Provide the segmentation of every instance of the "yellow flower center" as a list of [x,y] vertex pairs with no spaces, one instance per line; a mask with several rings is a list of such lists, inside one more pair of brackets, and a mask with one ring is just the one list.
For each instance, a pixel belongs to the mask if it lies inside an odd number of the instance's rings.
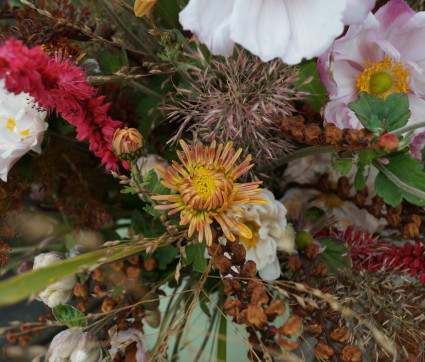
[[243,223],[251,230],[252,234],[251,238],[246,238],[239,235],[239,237],[240,241],[244,243],[245,247],[248,249],[252,247],[255,247],[258,241],[259,237],[259,231],[260,227],[255,221],[251,220],[252,221],[247,221]]
[[403,67],[402,62],[397,62],[395,61],[387,55],[382,61],[374,63],[367,61],[365,69],[361,74],[356,76],[357,81],[356,85],[360,92],[364,91],[384,99],[389,95],[394,93],[407,92],[409,88],[406,80],[409,74]]
[[[6,127],[13,132],[15,130],[16,126],[16,121],[14,119],[10,118],[9,118],[6,124]],[[29,135],[29,129],[22,132],[18,132],[22,135],[25,136]]]
[[217,190],[213,177],[209,175],[210,171],[211,171],[202,166],[194,169],[195,174],[192,178],[193,183],[195,189],[204,202],[208,200],[211,196],[213,191]]

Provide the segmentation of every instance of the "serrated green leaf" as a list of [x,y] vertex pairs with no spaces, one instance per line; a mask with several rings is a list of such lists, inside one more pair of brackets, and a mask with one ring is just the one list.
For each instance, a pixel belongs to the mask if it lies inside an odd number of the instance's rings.
[[124,189],[120,190],[120,193],[126,194],[130,193],[132,194],[136,194],[137,192],[133,187],[129,186],[124,186]]
[[327,237],[319,240],[321,244],[326,247],[326,250],[319,255],[319,259],[323,261],[326,265],[329,273],[335,273],[338,269],[343,268],[351,268],[351,260],[347,252],[346,246],[344,245],[342,241],[337,240],[330,237]]
[[386,131],[391,132],[405,126],[410,116],[409,103],[406,94],[402,93],[396,93],[389,95],[385,100],[365,92],[361,92],[357,101],[349,104],[348,107],[355,112],[357,117],[364,127],[375,133],[380,134]]
[[164,270],[168,267],[166,266],[171,263],[174,259],[178,253],[177,248],[173,246],[169,245],[169,246],[162,247],[157,250],[157,257],[158,267],[160,270]]
[[335,160],[333,164],[334,169],[342,173],[343,174],[345,174],[349,172],[352,166],[352,159],[348,158],[339,158]]
[[310,82],[304,85],[299,87],[300,91],[308,92],[311,94],[303,99],[315,109],[315,110],[319,112],[325,101],[327,92],[323,85],[321,81],[318,73],[316,64],[313,60],[304,64],[299,67],[298,80],[295,84],[300,84],[305,81],[310,77],[313,79]]
[[186,265],[192,264],[194,270],[198,271],[199,272],[204,272],[206,267],[207,267],[207,261],[204,256],[205,248],[205,244],[204,242],[202,243],[198,243],[187,246],[185,250],[187,258],[182,260],[183,264]]
[[147,204],[147,205],[143,207],[143,210],[150,215],[154,217],[158,217],[164,213],[164,211],[163,210],[159,210],[155,209],[153,205],[149,204]]
[[53,313],[56,319],[64,324],[69,328],[76,327],[87,327],[87,321],[85,318],[85,314],[79,310],[69,305],[60,304],[53,309]]
[[[400,180],[406,184],[421,191],[425,191],[425,174],[422,163],[418,159],[414,158],[407,154],[400,154],[389,158],[389,163],[383,166],[386,168]],[[425,206],[425,200],[419,198],[400,188],[396,185],[386,176],[381,171],[375,179],[375,187],[379,196],[383,198],[385,202],[393,206],[400,204],[403,198],[412,203],[421,206]]]

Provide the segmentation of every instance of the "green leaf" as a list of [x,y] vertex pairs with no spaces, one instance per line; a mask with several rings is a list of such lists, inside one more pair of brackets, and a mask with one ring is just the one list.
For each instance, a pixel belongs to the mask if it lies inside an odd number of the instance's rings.
[[329,273],[335,273],[338,269],[343,268],[351,268],[351,260],[347,252],[346,246],[340,241],[334,239],[330,237],[327,237],[319,240],[321,244],[326,247],[326,250],[319,255],[319,257],[326,265]]
[[405,126],[410,116],[409,103],[406,94],[402,93],[395,93],[390,95],[384,100],[366,92],[361,92],[359,98],[356,102],[348,103],[348,107],[355,112],[358,119],[359,119],[363,126],[376,134],[380,134],[386,131],[391,132]]
[[121,67],[120,57],[117,56],[107,51],[103,51],[100,55],[99,58],[100,68],[103,73],[108,74],[114,73],[118,71]]
[[160,270],[164,270],[168,267],[166,266],[171,263],[174,259],[178,253],[177,248],[173,246],[169,245],[169,246],[162,247],[157,250],[157,257],[158,267]]
[[75,327],[87,327],[87,321],[84,313],[73,307],[68,305],[60,304],[53,309],[53,313],[57,320],[61,322],[70,328]]
[[114,261],[145,250],[145,246],[137,245],[135,241],[118,245],[114,247],[100,249],[58,262],[54,264],[38,270],[33,270],[23,274],[17,275],[6,280],[0,281],[0,306],[11,305],[28,297],[32,294],[40,291],[55,282],[69,275],[77,273],[82,269],[95,264],[100,264]]
[[204,256],[205,248],[205,244],[204,242],[202,243],[197,243],[187,246],[185,250],[187,258],[182,260],[184,265],[187,265],[192,264],[194,270],[200,272],[204,272],[207,266],[207,261]]
[[226,315],[222,314],[220,319],[219,330],[219,335],[217,339],[217,361],[224,362],[226,361],[227,343],[227,320]]
[[[425,191],[425,174],[422,163],[418,159],[414,158],[407,154],[399,154],[389,159],[389,163],[383,167],[385,167],[400,180],[406,184],[421,191]],[[425,206],[425,200],[419,198],[400,188],[390,180],[387,176],[380,172],[375,180],[375,187],[379,196],[383,198],[385,202],[393,206],[400,204],[403,198],[412,203],[421,206]]]
[[355,173],[354,185],[357,191],[358,190],[363,190],[365,187],[364,167],[363,164],[359,164],[358,167],[356,174]]
[[124,186],[124,189],[120,190],[121,193],[125,194],[132,193],[130,194],[135,194],[138,192],[131,186]]
[[207,298],[203,298],[200,302],[200,307],[203,312],[210,318],[211,318],[210,308],[209,308],[207,303],[208,299]]
[[299,68],[298,80],[295,84],[300,84],[306,80],[311,77],[312,79],[310,82],[299,87],[300,91],[308,92],[311,94],[304,98],[307,103],[312,106],[315,110],[319,112],[325,101],[327,92],[323,85],[321,81],[318,73],[316,64],[314,61],[310,61],[301,65]]
[[349,172],[352,166],[352,159],[348,158],[339,158],[334,161],[333,166],[335,170],[339,171],[343,174],[345,174]]

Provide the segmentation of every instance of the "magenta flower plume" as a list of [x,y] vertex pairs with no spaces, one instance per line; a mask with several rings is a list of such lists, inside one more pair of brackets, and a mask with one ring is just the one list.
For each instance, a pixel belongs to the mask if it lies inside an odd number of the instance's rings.
[[5,84],[8,91],[17,94],[24,92],[29,93],[35,100],[41,108],[55,112],[76,127],[78,141],[89,140],[91,150],[96,156],[101,158],[101,163],[105,165],[107,170],[118,169],[118,159],[112,151],[112,138],[114,131],[122,126],[122,122],[113,120],[106,114],[110,104],[103,104],[104,96],[96,97],[97,90],[88,83],[84,71],[67,60],[61,60],[52,58],[42,51],[40,47],[27,48],[21,41],[10,39],[0,46],[0,77],[5,79]]

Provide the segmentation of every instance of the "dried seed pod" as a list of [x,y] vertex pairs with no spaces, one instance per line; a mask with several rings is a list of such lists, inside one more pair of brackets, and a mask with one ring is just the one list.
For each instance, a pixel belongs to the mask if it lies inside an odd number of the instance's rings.
[[344,326],[343,327],[337,328],[333,330],[330,334],[330,337],[334,340],[339,342],[344,343],[349,339],[350,335],[350,329]]
[[286,308],[285,304],[282,300],[278,299],[275,299],[270,306],[267,307],[265,311],[266,315],[274,319],[276,316],[280,316],[284,314],[286,310]]
[[337,194],[341,199],[345,200],[349,198],[350,196],[350,183],[349,179],[345,176],[343,176],[339,178],[337,188]]
[[242,306],[243,305],[241,301],[232,299],[227,299],[224,303],[223,308],[226,314],[227,314],[230,316],[238,316],[239,314],[239,312]]
[[301,331],[303,324],[303,320],[297,316],[292,316],[284,323],[281,329],[283,334],[287,336],[291,336],[296,335]]
[[319,324],[308,324],[306,328],[305,333],[310,336],[317,338],[321,333],[322,335],[322,326]]
[[226,295],[234,295],[238,293],[241,289],[242,288],[240,282],[236,280],[232,279],[225,278],[224,280],[223,278],[224,287],[225,285],[224,291]]
[[214,262],[215,268],[219,270],[222,275],[226,275],[229,274],[232,266],[232,263],[230,259],[223,255],[218,255],[220,256],[217,256]]
[[317,256],[319,252],[319,250],[318,246],[314,244],[311,244],[306,247],[305,252],[306,257],[310,260],[314,260]]
[[251,278],[255,276],[257,271],[255,262],[251,260],[248,260],[242,267],[240,273],[240,277],[244,278],[248,277],[252,277]]
[[419,229],[418,225],[412,222],[407,224],[403,227],[403,234],[407,236],[408,238],[413,239],[419,234]]
[[148,271],[154,271],[157,266],[157,262],[153,257],[149,257],[149,258],[145,260],[143,265],[145,270]]
[[298,348],[299,348],[299,344],[297,342],[283,338],[280,335],[277,340],[277,343],[286,350],[294,350]]
[[327,267],[325,263],[321,261],[317,263],[314,268],[310,271],[310,275],[317,276],[321,276],[326,275],[327,271]]
[[421,225],[421,219],[419,215],[415,214],[412,214],[410,218],[411,222],[415,223],[419,228]]
[[301,259],[297,256],[299,255],[290,255],[288,258],[288,266],[291,271],[296,272],[301,269],[302,264]]
[[334,351],[326,344],[322,341],[319,341],[315,347],[314,350],[315,355],[320,358],[324,360],[328,360],[330,357],[334,355]]
[[341,354],[341,360],[345,362],[354,362],[359,361],[361,357],[361,353],[360,349],[356,346],[352,345],[347,345],[342,349]]
[[237,318],[237,322],[241,324],[243,323],[247,325],[247,326],[251,326],[259,329],[263,327],[266,322],[267,324],[267,318],[264,310],[262,307],[255,305],[249,304],[246,309],[242,310]]
[[387,221],[390,227],[393,228],[397,228],[401,221],[401,218],[399,214],[391,213],[390,212],[387,216]]
[[269,302],[269,298],[266,292],[264,291],[263,286],[259,285],[261,286],[257,286],[254,290],[251,297],[251,304],[260,306]]

